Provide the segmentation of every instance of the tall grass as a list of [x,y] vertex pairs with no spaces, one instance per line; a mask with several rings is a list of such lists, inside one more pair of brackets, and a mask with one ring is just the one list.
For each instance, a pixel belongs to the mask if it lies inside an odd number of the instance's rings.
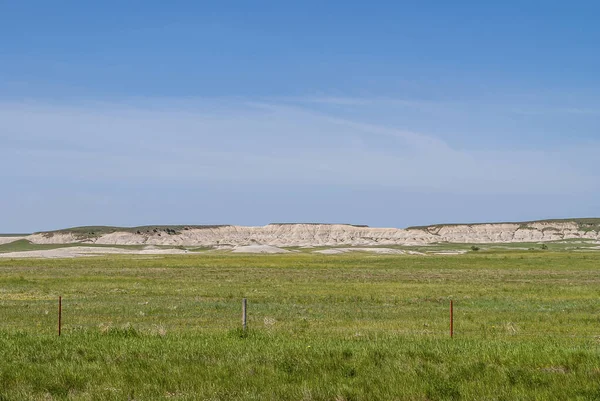
[[[0,260],[0,400],[199,400],[533,400],[600,399],[600,289],[600,258],[594,254],[543,252],[487,252],[453,257],[271,255],[203,255],[151,258],[118,257],[60,260]],[[241,332],[241,297],[249,298],[249,332]],[[63,295],[63,336],[56,337],[57,295]],[[455,303],[455,339],[448,338],[448,300]]]

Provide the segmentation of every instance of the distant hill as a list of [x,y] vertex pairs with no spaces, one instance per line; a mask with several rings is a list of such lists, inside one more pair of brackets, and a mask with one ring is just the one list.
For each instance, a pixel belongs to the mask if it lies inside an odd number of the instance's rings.
[[582,229],[589,230],[600,231],[600,218],[572,218],[568,219],[549,219],[519,222],[504,222],[482,223],[459,223],[437,224],[426,226],[411,226],[406,229],[423,229],[437,227],[468,226],[486,225],[495,224],[516,224],[525,227],[535,223],[551,224],[554,223],[575,223]]
[[223,227],[227,227],[229,225],[148,225],[150,226],[127,227],[105,226],[84,226],[37,233],[35,234],[72,234],[86,236],[99,236],[116,232],[141,233],[173,232],[180,233],[180,232],[195,229],[207,229]]
[[160,225],[133,227],[118,227],[100,226],[78,227],[48,232],[37,233],[26,237],[28,241],[41,244],[78,243],[117,245],[221,246],[226,245],[234,246],[260,244],[276,246],[343,246],[418,245],[437,243],[488,243],[543,242],[565,240],[581,240],[600,241],[600,218],[576,218],[572,219],[543,220],[526,222],[482,223],[460,224],[442,224],[410,227],[405,229],[391,228],[374,228],[362,225],[306,223],[275,223],[260,227],[250,227],[230,225]]

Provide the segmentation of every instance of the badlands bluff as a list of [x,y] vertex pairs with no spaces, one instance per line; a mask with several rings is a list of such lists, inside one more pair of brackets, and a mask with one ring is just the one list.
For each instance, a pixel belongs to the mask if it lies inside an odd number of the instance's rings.
[[38,244],[63,244],[70,243],[116,245],[151,245],[223,247],[234,246],[265,245],[278,247],[349,246],[412,245],[423,245],[435,243],[501,243],[542,242],[575,239],[600,240],[600,219],[543,221],[524,223],[504,223],[449,225],[438,225],[403,229],[383,228],[335,224],[271,224],[259,227],[233,226],[156,226],[129,228],[97,227],[82,228],[35,234],[25,237],[28,241]]

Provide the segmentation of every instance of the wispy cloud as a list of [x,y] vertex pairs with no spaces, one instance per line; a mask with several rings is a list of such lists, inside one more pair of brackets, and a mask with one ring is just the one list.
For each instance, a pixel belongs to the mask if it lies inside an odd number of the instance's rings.
[[441,191],[503,193],[547,193],[588,191],[600,184],[600,172],[594,164],[582,162],[581,155],[600,150],[595,144],[558,149],[554,152],[529,150],[459,149],[437,136],[335,116],[302,107],[244,100],[221,101],[217,102],[192,102],[186,107],[174,109],[171,105],[105,105],[101,108],[82,106],[46,106],[42,104],[0,104],[0,176],[63,177],[74,176],[89,180],[103,179],[122,181],[144,179],[244,182],[258,182],[276,185],[283,183],[362,185]]
[[512,111],[517,114],[537,116],[547,116],[561,114],[565,115],[584,116],[593,116],[595,117],[600,116],[600,108],[572,107],[557,107],[551,106],[535,108],[524,106],[520,108],[513,108]]

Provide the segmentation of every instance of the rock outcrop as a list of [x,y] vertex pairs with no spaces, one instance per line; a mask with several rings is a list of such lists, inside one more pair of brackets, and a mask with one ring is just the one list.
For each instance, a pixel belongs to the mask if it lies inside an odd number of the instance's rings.
[[109,232],[82,234],[80,230],[73,232],[67,230],[51,233],[39,233],[26,237],[29,241],[39,244],[75,243],[113,245],[229,246],[268,245],[278,247],[333,246],[424,245],[434,243],[501,243],[542,242],[577,239],[600,240],[600,230],[597,223],[587,225],[577,221],[540,221],[528,223],[507,223],[440,225],[402,229],[392,228],[375,228],[338,224],[272,224],[260,227],[230,226],[188,227],[181,229],[164,228],[159,230],[114,229]]

